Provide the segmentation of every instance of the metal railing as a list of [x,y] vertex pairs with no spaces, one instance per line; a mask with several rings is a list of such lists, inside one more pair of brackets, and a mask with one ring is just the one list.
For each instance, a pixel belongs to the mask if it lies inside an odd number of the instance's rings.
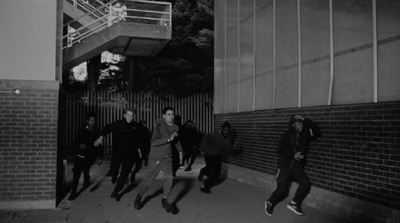
[[[74,140],[78,131],[85,125],[85,116],[91,112],[95,112],[97,116],[97,125],[100,129],[112,122],[123,118],[123,112],[125,108],[130,107],[135,109],[134,120],[136,121],[145,120],[147,128],[152,129],[157,119],[161,118],[161,112],[164,107],[171,106],[175,108],[175,114],[180,116],[182,124],[189,119],[198,125],[199,129],[204,135],[214,131],[213,99],[211,95],[203,94],[192,95],[185,98],[177,98],[171,95],[164,94],[162,97],[151,93],[139,92],[134,93],[130,92],[116,92],[100,91],[96,92],[82,91],[73,91],[71,92],[66,92],[65,99],[65,106],[62,112],[65,118],[65,124],[63,127],[63,135],[62,146],[67,149],[72,148]],[[103,141],[106,150],[105,153],[110,154],[112,139],[112,134]]]
[[[100,0],[66,0],[78,9],[85,13],[85,14],[74,19],[64,24],[64,30],[68,31],[63,37],[63,50],[70,47],[94,34],[107,28],[121,21],[133,23],[148,24],[163,26],[171,26],[172,22],[172,18],[171,3],[166,2],[152,1],[126,0],[115,0],[104,3]],[[86,24],[82,24],[79,22],[85,18],[91,21]],[[78,28],[73,28],[71,24],[78,24],[78,23],[82,25]]]
[[91,14],[89,15],[91,16],[97,19],[98,19],[106,15],[107,14],[100,10],[97,10],[97,8],[103,6],[107,7],[106,4],[98,0],[65,0],[69,2],[74,6],[86,14],[87,13]]

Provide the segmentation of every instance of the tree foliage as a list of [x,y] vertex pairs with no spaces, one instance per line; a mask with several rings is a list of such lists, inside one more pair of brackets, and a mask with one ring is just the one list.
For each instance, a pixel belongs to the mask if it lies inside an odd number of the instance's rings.
[[173,25],[172,38],[169,44],[154,58],[137,58],[138,66],[136,70],[139,74],[139,80],[145,88],[140,90],[146,90],[161,93],[165,92],[172,93],[178,96],[184,96],[200,92],[213,93],[213,86],[214,34],[213,29],[214,25],[213,14],[213,0],[200,0],[196,1],[186,0],[177,0],[173,2]]

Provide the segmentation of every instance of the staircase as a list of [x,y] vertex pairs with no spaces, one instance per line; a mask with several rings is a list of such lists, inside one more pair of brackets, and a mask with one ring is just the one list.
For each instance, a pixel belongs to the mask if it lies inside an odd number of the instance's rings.
[[156,56],[171,39],[172,32],[171,23],[171,3],[154,1],[126,0],[64,0],[64,8],[63,62],[63,71],[66,71],[81,63],[90,59],[106,50],[113,53],[134,56]]

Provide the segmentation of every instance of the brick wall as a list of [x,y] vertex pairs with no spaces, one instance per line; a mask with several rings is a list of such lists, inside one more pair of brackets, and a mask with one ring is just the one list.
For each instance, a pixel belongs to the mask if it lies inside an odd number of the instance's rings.
[[[13,202],[31,202],[47,200],[55,203],[55,190],[57,163],[57,127],[59,84],[58,82],[50,81],[30,81],[0,80],[0,164],[0,201],[3,206],[14,207]],[[13,89],[20,89],[21,94],[15,94]]]
[[400,102],[392,102],[388,103],[368,104],[293,109],[271,110],[225,114],[216,114],[216,129],[225,121],[229,121],[237,133],[237,146],[243,150],[239,156],[230,156],[227,161],[235,165],[270,174],[275,174],[277,157],[276,152],[276,146],[280,136],[287,129],[289,117],[295,113],[300,113],[318,123],[322,130],[323,136],[312,143],[309,149],[309,157],[306,169],[313,186],[362,200],[371,202],[400,210]]

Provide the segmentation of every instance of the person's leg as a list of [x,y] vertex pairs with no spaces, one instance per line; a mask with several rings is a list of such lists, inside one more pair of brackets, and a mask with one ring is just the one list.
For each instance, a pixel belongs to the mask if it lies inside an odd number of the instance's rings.
[[163,194],[164,198],[168,198],[169,195],[172,187],[173,179],[173,172],[172,165],[171,161],[167,160],[165,160],[162,166],[162,169],[164,173],[164,179],[163,190]]
[[111,160],[109,170],[107,174],[105,175],[108,176],[112,176],[112,168],[115,164],[114,165],[115,160],[114,162],[115,157],[115,153],[116,149],[114,148],[112,148],[111,155]]
[[124,158],[123,154],[119,153],[115,153],[112,158],[112,164],[110,170],[110,171],[112,178],[112,182],[113,184],[116,183],[118,175],[119,175],[120,167],[122,163],[123,158]]
[[291,168],[289,167],[282,167],[284,168],[279,168],[277,169],[277,173],[275,177],[277,182],[277,187],[268,200],[266,201],[265,206],[266,210],[265,211],[267,215],[271,216],[274,208],[276,204],[277,204],[284,199],[287,195],[289,191],[290,187],[290,178]]
[[89,187],[90,183],[90,173],[91,161],[89,160],[84,159],[84,165],[82,169],[82,170],[84,177],[84,181],[83,188],[85,188]]
[[73,172],[73,176],[72,191],[76,192],[78,186],[81,173],[81,167],[78,159],[81,159],[77,157],[74,162],[74,165],[72,170]]
[[150,145],[146,146],[145,146],[143,150],[142,157],[143,162],[144,160],[144,166],[146,166],[147,168],[149,157],[150,149]]
[[209,176],[209,172],[208,170],[210,169],[211,161],[210,155],[204,154],[205,165],[202,169],[201,167],[198,177],[198,181],[205,183],[203,182],[204,180],[204,176]]
[[74,200],[76,198],[77,194],[77,188],[78,186],[81,173],[81,166],[79,160],[81,159],[78,157],[76,157],[72,171],[73,173],[73,180],[72,184],[71,193],[69,199],[70,200]]
[[184,154],[182,162],[182,165],[189,164],[191,155],[190,148],[184,148]]
[[135,176],[136,178],[136,173],[140,171],[142,167],[142,160],[139,156],[139,154],[135,154],[134,157],[134,163],[135,167],[133,171],[131,173],[131,183],[134,183],[136,179]]
[[189,151],[188,160],[188,165],[186,169],[184,170],[186,171],[190,171],[192,170],[191,166],[192,166],[196,158],[197,154],[198,153],[196,153],[194,148],[193,148]]
[[204,182],[202,188],[205,188],[201,191],[205,192],[209,192],[210,189],[213,184],[219,179],[221,171],[221,156],[209,156],[208,161],[208,171],[207,169],[208,175],[208,179],[204,180]]
[[121,157],[122,159],[122,164],[120,176],[118,178],[117,183],[114,190],[113,195],[119,198],[116,196],[118,192],[120,192],[123,188],[127,181],[127,179],[132,169],[134,162],[134,157],[126,154]]
[[180,161],[179,152],[176,148],[172,148],[172,156],[173,172],[173,176],[176,176],[176,173],[180,166]]
[[146,174],[145,179],[140,183],[138,193],[135,199],[134,203],[134,207],[137,211],[138,210],[142,207],[141,202],[142,197],[147,191],[151,186],[155,179],[159,173],[161,169],[162,159],[161,161],[157,161],[157,163],[153,163],[151,162],[149,163],[149,167]]
[[164,160],[164,161],[161,168],[164,173],[163,195],[162,201],[162,205],[167,212],[170,213],[170,212],[174,213],[175,211],[168,201],[168,197],[170,193],[172,187],[173,181],[173,173],[172,158]]
[[296,167],[293,171],[294,171],[293,174],[294,181],[298,183],[300,185],[299,186],[296,191],[293,201],[299,204],[301,204],[309,192],[310,190],[310,183],[306,173],[305,173],[304,169],[300,167]]
[[191,154],[189,166],[191,167],[194,163],[195,159],[196,160],[198,152],[196,151],[198,150],[193,149],[192,153]]
[[294,166],[293,169],[293,175],[292,173],[293,178],[298,184],[299,185],[296,191],[295,195],[293,199],[287,206],[287,207],[295,213],[299,215],[304,215],[304,214],[301,208],[301,205],[303,201],[306,197],[310,190],[310,183],[308,178],[303,168],[299,166]]

